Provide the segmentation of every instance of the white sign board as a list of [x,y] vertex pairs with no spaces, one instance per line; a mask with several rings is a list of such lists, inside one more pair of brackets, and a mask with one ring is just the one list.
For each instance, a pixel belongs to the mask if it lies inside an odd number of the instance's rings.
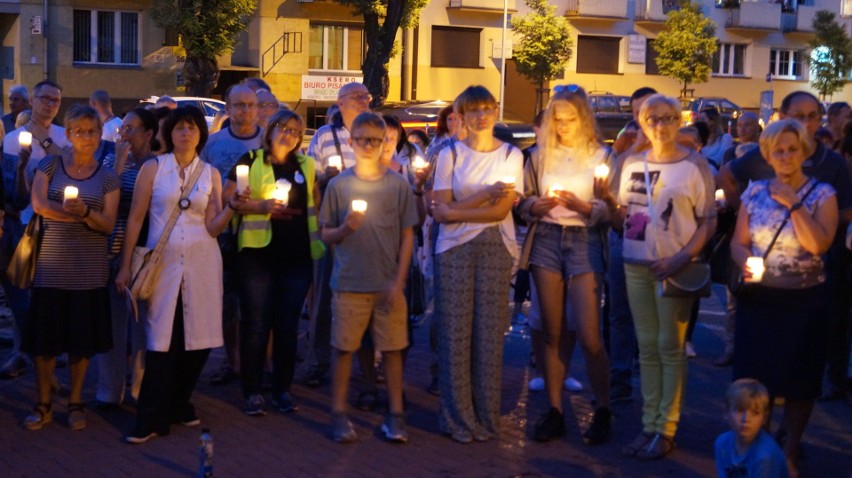
[[302,75],[301,85],[301,99],[328,101],[336,101],[338,90],[346,84],[353,82],[362,82],[364,77],[354,76],[337,76],[329,75],[325,76],[317,75]]
[[644,64],[646,59],[646,48],[647,44],[645,36],[640,35],[629,35],[628,63],[635,63]]
[[506,46],[501,49],[501,44],[497,42],[492,42],[492,58],[497,59],[503,58],[505,54],[505,59],[511,59],[513,56],[513,44],[511,41],[507,41]]

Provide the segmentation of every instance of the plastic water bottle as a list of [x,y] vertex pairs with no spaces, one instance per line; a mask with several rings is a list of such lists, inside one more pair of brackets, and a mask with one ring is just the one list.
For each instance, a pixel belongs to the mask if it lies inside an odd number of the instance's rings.
[[211,434],[209,428],[203,428],[200,440],[199,452],[200,460],[198,478],[208,478],[213,477],[213,466],[212,462],[213,456],[213,439]]

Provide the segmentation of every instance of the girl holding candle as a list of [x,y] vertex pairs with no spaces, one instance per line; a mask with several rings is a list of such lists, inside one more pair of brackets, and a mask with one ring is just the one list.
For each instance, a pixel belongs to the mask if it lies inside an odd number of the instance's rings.
[[[595,197],[595,189],[605,189],[609,168],[604,164],[610,152],[599,143],[596,124],[584,91],[580,88],[567,87],[556,90],[543,117],[537,148],[525,168],[525,198],[520,207],[522,215],[533,225],[528,234],[521,265],[529,265],[537,292],[536,300],[541,309],[544,337],[543,363],[550,408],[535,426],[534,438],[539,441],[550,441],[566,433],[562,409],[562,391],[567,372],[559,351],[564,334],[569,334],[571,342],[578,337],[584,354],[587,371],[598,406],[584,438],[590,444],[604,443],[611,435],[611,412],[609,408],[609,363],[600,332],[600,306],[602,279],[604,272],[604,223],[610,219],[606,202]],[[575,316],[576,332],[566,330],[564,313],[567,305]]]
[[304,123],[298,114],[288,109],[274,113],[264,134],[263,148],[248,153],[240,159],[225,183],[223,196],[228,197],[236,191],[245,173],[248,186],[237,192],[247,200],[236,209],[240,217],[238,232],[241,319],[240,326],[241,379],[246,413],[250,415],[264,415],[265,401],[262,394],[262,378],[266,346],[271,331],[273,340],[272,371],[273,401],[281,412],[295,412],[297,406],[290,394],[296,362],[298,320],[312,279],[314,262],[323,256],[324,248],[318,233],[316,214],[320,199],[318,186],[315,181],[314,159],[298,153],[304,131]]
[[507,294],[516,248],[513,220],[510,211],[516,197],[520,192],[520,184],[510,185],[499,180],[506,176],[522,178],[523,158],[519,150],[493,137],[498,105],[490,92],[482,86],[470,86],[455,100],[456,111],[467,128],[468,136],[440,152],[435,171],[433,217],[441,224],[436,245],[436,313],[440,320],[439,345],[440,429],[458,442],[487,441],[498,434],[500,427],[500,391],[503,339],[509,316]]
[[[795,119],[785,119],[770,124],[760,136],[759,145],[762,155],[774,170],[775,179],[753,181],[743,193],[731,247],[732,259],[741,267],[745,280],[752,282],[749,293],[739,296],[736,313],[736,329],[734,353],[734,378],[753,377],[765,384],[772,397],[785,397],[782,429],[787,433],[783,447],[792,476],[797,476],[796,467],[800,442],[816,399],[820,396],[829,317],[829,295],[825,285],[825,267],[822,256],[829,248],[834,238],[838,222],[838,207],[834,188],[805,175],[801,165],[812,152],[804,126]],[[755,267],[768,248],[763,273]],[[770,243],[783,223],[776,241],[770,248]]]
[[52,421],[52,398],[51,381],[54,376],[57,355],[68,352],[71,379],[68,409],[68,426],[75,431],[87,427],[81,391],[90,358],[95,354],[108,351],[112,346],[111,323],[107,283],[109,276],[107,238],[114,228],[119,200],[119,178],[112,169],[102,166],[95,156],[101,137],[101,124],[97,111],[87,106],[75,105],[65,114],[66,135],[72,146],[71,152],[62,156],[48,156],[39,163],[32,187],[32,205],[38,215],[31,220],[42,220],[42,238],[38,255],[29,317],[24,328],[23,350],[34,357],[38,398],[37,406],[24,422],[26,429],[37,430]]

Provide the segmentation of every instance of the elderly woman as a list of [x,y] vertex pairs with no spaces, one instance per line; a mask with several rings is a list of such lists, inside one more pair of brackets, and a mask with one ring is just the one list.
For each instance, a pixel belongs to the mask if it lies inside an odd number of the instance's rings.
[[[201,111],[192,107],[179,107],[167,115],[162,132],[167,153],[144,163],[138,174],[123,247],[121,268],[115,280],[117,289],[124,291],[129,282],[132,254],[147,214],[149,226],[146,244],[150,249],[155,247],[176,207],[181,207],[174,228],[166,239],[158,281],[149,305],[145,322],[147,339],[146,368],[137,407],[137,422],[133,431],[124,438],[130,443],[143,443],[158,435],[167,435],[173,422],[191,426],[201,424],[189,400],[211,349],[223,345],[221,321],[222,262],[216,238],[228,224],[241,199],[236,196],[222,209],[221,179],[217,170],[199,159],[198,154],[207,140],[207,124]],[[189,185],[197,168],[202,168],[194,184]]]
[[[774,171],[776,178],[752,182],[743,194],[731,247],[732,259],[742,270],[746,281],[752,283],[738,301],[734,355],[734,378],[754,377],[766,385],[772,397],[785,397],[782,429],[786,434],[783,446],[792,477],[798,475],[796,466],[801,438],[811,413],[815,398],[819,397],[830,313],[828,290],[824,284],[826,273],[823,258],[834,238],[838,223],[838,206],[834,188],[805,175],[801,165],[812,152],[805,128],[797,120],[785,119],[769,125],[760,137],[759,144],[762,155]],[[750,258],[763,258],[764,272],[746,261]]]
[[297,406],[290,394],[296,362],[298,323],[302,307],[311,284],[314,261],[322,257],[325,249],[318,235],[316,212],[319,202],[319,190],[316,183],[313,158],[298,153],[304,131],[304,123],[298,114],[287,109],[273,114],[264,133],[263,148],[245,154],[230,173],[224,185],[224,197],[230,197],[237,189],[236,166],[249,166],[249,198],[236,210],[240,217],[238,232],[241,319],[240,330],[241,377],[246,415],[265,415],[262,382],[265,353],[270,331],[273,338],[273,354],[272,393],[276,407],[283,412],[295,411]]
[[535,426],[534,438],[539,441],[550,441],[565,434],[565,426],[562,405],[562,391],[567,369],[560,355],[563,334],[574,334],[565,328],[565,310],[569,309],[574,317],[597,407],[590,426],[583,438],[590,444],[604,443],[611,435],[611,412],[609,408],[609,363],[600,332],[600,305],[604,262],[604,234],[603,223],[609,220],[606,203],[594,197],[595,167],[606,162],[609,151],[598,142],[597,126],[585,93],[581,88],[563,87],[556,90],[545,112],[538,138],[538,145],[525,169],[525,199],[521,206],[524,216],[533,224],[530,253],[528,259],[537,294],[534,298],[540,308],[544,335],[543,362],[550,409]]
[[504,331],[509,317],[507,294],[516,247],[513,221],[510,211],[521,186],[523,159],[520,150],[493,137],[498,105],[491,92],[481,86],[470,86],[455,101],[457,111],[469,133],[467,137],[440,151],[435,173],[433,217],[441,225],[436,248],[436,313],[440,320],[439,343],[440,429],[459,442],[486,441],[498,434],[500,427],[500,388]]
[[[135,321],[128,313],[125,300],[119,290],[111,285],[110,290],[113,342],[113,350],[98,356],[98,382],[96,396],[99,408],[110,408],[120,405],[125,395],[126,375],[129,363],[131,370],[130,395],[134,400],[138,399],[144,367],[145,333],[141,322]],[[125,115],[119,130],[119,138],[116,144],[116,154],[110,156],[105,165],[111,167],[121,176],[121,190],[116,225],[110,236],[109,249],[112,276],[116,275],[121,265],[120,257],[132,201],[134,187],[140,168],[146,161],[155,157],[152,152],[160,147],[156,139],[158,128],[157,120],[152,112],[143,108],[136,108]]]
[[695,297],[663,297],[660,291],[662,281],[677,273],[698,256],[715,228],[715,214],[713,174],[705,158],[695,151],[679,145],[676,141],[680,119],[680,105],[678,100],[655,94],[642,105],[639,115],[640,126],[651,145],[651,149],[628,158],[623,167],[618,197],[617,217],[624,220],[624,259],[628,301],[634,318],[639,354],[643,402],[642,417],[643,431],[621,451],[627,455],[649,460],[663,457],[673,449],[685,388],[687,363],[684,351],[685,333]]
[[[26,429],[37,430],[52,420],[51,385],[56,363],[56,356],[67,352],[69,356],[71,385],[68,407],[68,425],[73,430],[81,430],[87,425],[81,393],[90,358],[95,354],[108,351],[112,346],[108,289],[109,267],[107,252],[107,239],[114,227],[119,200],[119,179],[113,170],[102,165],[94,156],[100,142],[102,126],[97,111],[87,106],[75,105],[65,114],[66,135],[73,149],[62,156],[48,156],[38,164],[32,188],[32,206],[38,215],[30,220],[41,220],[43,235],[37,260],[30,312],[24,331],[23,350],[33,356],[35,361],[38,401],[35,410],[23,421]],[[77,194],[71,195],[71,187],[76,188]]]

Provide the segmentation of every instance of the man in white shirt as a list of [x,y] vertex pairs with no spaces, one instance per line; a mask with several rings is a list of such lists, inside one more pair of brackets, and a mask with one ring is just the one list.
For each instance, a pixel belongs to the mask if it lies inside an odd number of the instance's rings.
[[97,111],[103,125],[102,134],[101,139],[112,142],[116,142],[119,137],[119,129],[123,121],[112,112],[111,99],[108,92],[104,90],[96,90],[91,94],[89,104]]

